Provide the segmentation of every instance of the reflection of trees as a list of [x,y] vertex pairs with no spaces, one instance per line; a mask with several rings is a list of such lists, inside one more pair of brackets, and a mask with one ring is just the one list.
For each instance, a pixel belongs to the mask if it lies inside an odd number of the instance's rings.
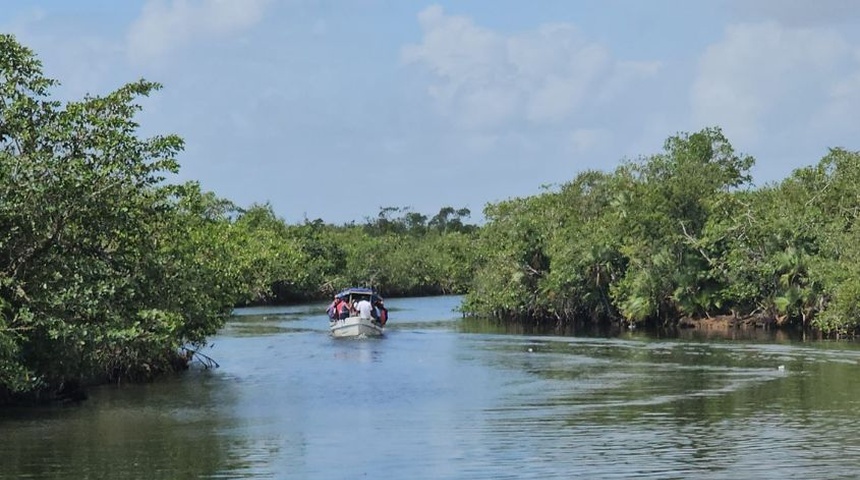
[[700,329],[684,329],[676,330],[672,336],[680,339],[698,341],[717,341],[728,340],[757,341],[783,343],[787,343],[798,340],[802,338],[803,332],[786,329],[737,328],[732,328]]
[[565,337],[574,336],[616,336],[623,330],[617,325],[569,322],[551,325],[542,322],[512,321],[482,317],[465,317],[460,323],[460,332],[465,333],[489,334],[533,335],[546,336],[561,336]]
[[[491,357],[494,363],[507,370],[524,372],[531,380],[528,384],[518,381],[518,390],[534,394],[509,398],[504,412],[514,412],[499,419],[512,431],[538,424],[556,431],[557,444],[575,436],[577,453],[594,461],[623,444],[633,459],[639,454],[647,456],[646,466],[664,471],[738,471],[738,463],[754,470],[777,458],[785,466],[812,466],[798,453],[823,441],[835,453],[853,442],[854,425],[844,420],[857,418],[860,383],[847,381],[860,375],[856,347],[845,343],[788,344],[785,338],[772,338],[767,342],[699,342],[649,338],[639,333],[610,338],[517,336],[486,341],[485,347],[500,354]],[[482,322],[464,322],[466,332],[480,330],[499,334],[516,333],[502,325]],[[825,453],[826,461],[838,463],[834,453]]]
[[203,372],[191,372],[180,379],[153,384],[103,388],[95,390],[88,401],[80,405],[26,412],[26,418],[1,420],[4,439],[1,449],[0,478],[121,478],[170,479],[210,477],[220,473],[248,470],[254,467],[247,459],[254,457],[230,453],[248,450],[244,439],[225,434],[231,428],[229,414],[224,415],[236,401],[228,385]]

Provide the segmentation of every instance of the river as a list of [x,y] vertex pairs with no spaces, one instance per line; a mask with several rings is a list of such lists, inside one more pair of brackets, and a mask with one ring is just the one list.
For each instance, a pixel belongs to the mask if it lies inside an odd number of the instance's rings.
[[1,411],[0,479],[182,479],[186,478],[409,479],[621,479],[857,478],[860,446],[856,441],[860,417],[860,345],[849,341],[800,341],[783,334],[745,333],[709,335],[694,331],[666,339],[649,332],[626,331],[613,335],[541,335],[459,317],[457,297],[389,299],[391,320],[384,339],[330,339],[323,304],[240,310],[204,352],[221,365],[210,370],[198,365],[183,374],[151,384],[110,386],[93,389],[88,400],[78,405]]

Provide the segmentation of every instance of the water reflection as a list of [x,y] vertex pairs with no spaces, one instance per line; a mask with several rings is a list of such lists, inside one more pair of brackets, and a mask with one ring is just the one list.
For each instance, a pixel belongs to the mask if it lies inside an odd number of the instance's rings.
[[809,340],[820,340],[820,338],[809,338],[802,332],[788,329],[776,330],[757,328],[705,328],[639,329],[631,330],[618,325],[597,325],[586,323],[565,323],[557,324],[543,322],[523,323],[476,317],[466,317],[459,324],[459,330],[463,333],[538,336],[584,337],[659,338],[680,339],[696,341],[757,341],[782,343]]
[[5,413],[0,420],[0,478],[362,478],[708,478],[853,478],[860,450],[854,443],[860,410],[860,351],[852,342],[809,342],[775,332],[676,332],[551,330],[460,318],[453,310],[457,298],[389,300],[397,314],[383,339],[330,339],[323,305],[241,310],[207,351],[222,367],[148,385],[103,388],[79,407]]
[[[592,468],[594,477],[636,476],[664,478],[784,478],[789,475],[815,476],[827,470],[827,478],[849,477],[853,474],[839,466],[839,454],[857,457],[858,449],[851,446],[850,433],[860,417],[860,384],[848,381],[860,372],[860,353],[852,342],[802,343],[797,335],[786,332],[746,331],[711,332],[622,332],[615,337],[600,331],[587,331],[585,336],[571,337],[557,331],[512,329],[498,323],[466,320],[460,330],[474,335],[471,343],[496,355],[487,355],[517,379],[505,388],[510,393],[491,411],[497,419],[494,428],[515,435],[534,432],[540,437],[550,430],[562,453],[576,455],[580,467]],[[809,454],[812,445],[819,445],[827,451]],[[604,466],[610,458],[616,463]]]
[[2,461],[0,465],[0,478],[64,479],[69,478],[106,478],[112,475],[122,478],[174,479],[214,477],[225,471],[233,472],[233,478],[257,476],[254,457],[236,453],[252,449],[247,442],[219,434],[235,427],[235,420],[225,415],[220,406],[232,401],[233,392],[212,380],[208,372],[193,372],[188,375],[149,385],[110,386],[92,390],[89,400],[76,406],[4,411],[0,424],[3,434]]
[[459,324],[459,330],[463,333],[518,335],[559,336],[571,337],[576,336],[617,336],[626,332],[626,330],[616,325],[600,325],[571,323],[555,324],[543,322],[510,322],[502,320],[477,317],[465,317]]

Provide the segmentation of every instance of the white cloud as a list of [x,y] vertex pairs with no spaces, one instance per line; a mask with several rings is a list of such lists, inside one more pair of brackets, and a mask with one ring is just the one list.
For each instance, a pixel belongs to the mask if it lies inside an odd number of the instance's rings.
[[270,0],[148,0],[144,6],[141,15],[131,26],[127,35],[128,51],[129,58],[135,63],[153,61],[194,41],[230,34],[248,28],[260,21]]
[[860,18],[860,12],[856,0],[818,0],[814,1],[804,0],[734,0],[729,4],[732,11],[739,16],[748,20],[760,21],[765,18],[775,20],[783,24],[793,26],[804,26],[827,25],[852,22]]
[[5,31],[15,35],[18,41],[32,50],[42,63],[45,76],[60,80],[60,85],[50,90],[61,101],[80,99],[85,94],[102,94],[115,88],[123,81],[120,74],[123,52],[122,47],[88,25],[81,25],[66,21],[58,21],[57,16],[44,8],[32,7],[10,15],[9,23],[0,23],[0,31]]
[[492,151],[498,147],[502,140],[500,136],[495,134],[486,134],[477,133],[466,136],[464,143],[468,151],[474,153],[484,154]]
[[[827,100],[826,94],[838,80],[841,66],[851,49],[846,41],[835,32],[822,29],[788,28],[774,22],[728,26],[723,40],[708,48],[700,58],[696,79],[692,87],[691,98],[694,120],[701,125],[721,125],[731,137],[744,142],[758,140],[768,120],[788,112],[797,117],[807,116]],[[797,122],[792,118],[778,118],[781,125]]]
[[836,83],[830,91],[830,95],[833,101],[842,105],[851,104],[857,105],[860,98],[860,70],[859,70],[849,76],[844,78]]
[[514,36],[507,40],[509,62],[513,68],[514,85],[522,92],[527,119],[534,122],[555,122],[563,119],[579,107],[596,80],[605,74],[611,66],[610,53],[601,45],[587,42],[573,25],[566,24],[542,25],[537,31]]
[[14,31],[23,30],[28,26],[43,21],[48,15],[47,11],[43,8],[39,7],[32,7],[13,16],[10,23],[6,25],[3,25],[4,29],[8,29]]
[[639,81],[643,79],[655,77],[663,67],[663,63],[658,61],[621,61],[614,64],[613,71],[608,80],[601,85],[597,98],[602,101],[606,102],[610,101]]
[[493,129],[518,121],[539,125],[558,124],[585,110],[589,101],[597,98],[608,101],[637,79],[653,75],[660,66],[656,63],[617,62],[605,46],[588,40],[573,24],[560,23],[543,25],[534,30],[512,35],[504,35],[476,24],[468,17],[445,14],[441,6],[430,6],[417,16],[424,34],[420,44],[407,45],[401,50],[404,63],[422,66],[433,77],[427,90],[441,112],[451,118],[454,124],[467,129]]
[[[837,79],[833,84],[828,92],[828,101],[825,108],[814,119],[814,125],[824,131],[830,131],[835,133],[846,132],[854,136],[860,135],[860,126],[857,121],[857,113],[860,109],[860,47],[854,53],[853,71],[849,74]],[[855,144],[852,148],[859,148]]]
[[607,142],[611,137],[611,133],[605,129],[585,128],[573,130],[569,135],[568,140],[568,151],[574,154],[581,154],[589,151]]

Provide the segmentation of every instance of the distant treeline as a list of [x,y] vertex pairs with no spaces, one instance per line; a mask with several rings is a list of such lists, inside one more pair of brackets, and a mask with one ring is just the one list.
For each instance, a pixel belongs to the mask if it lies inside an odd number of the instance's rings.
[[287,224],[273,213],[271,206],[266,204],[239,211],[235,220],[230,222],[234,231],[242,231],[248,246],[242,250],[247,262],[256,264],[254,287],[240,300],[245,304],[278,304],[306,300],[327,299],[346,286],[367,286],[375,288],[386,296],[417,296],[465,293],[474,273],[475,262],[473,245],[477,238],[478,227],[467,222],[471,213],[467,208],[456,209],[445,207],[431,217],[412,211],[409,207],[383,207],[376,218],[369,218],[362,224],[331,225],[319,219],[295,225]]
[[63,104],[49,98],[56,81],[45,77],[35,54],[8,35],[0,35],[0,404],[19,399],[74,397],[78,386],[91,382],[142,380],[185,366],[239,305],[326,299],[346,286],[373,286],[386,296],[465,294],[464,312],[522,322],[615,321],[673,323],[683,316],[762,315],[831,332],[848,332],[857,328],[860,293],[860,153],[833,149],[817,166],[801,169],[779,184],[753,188],[748,177],[753,158],[736,155],[718,128],[670,137],[663,153],[624,164],[611,173],[587,171],[554,191],[486,206],[484,226],[469,224],[470,210],[445,207],[431,217],[404,207],[385,207],[364,222],[333,226],[320,219],[292,225],[277,217],[269,204],[241,208],[193,183],[170,185],[165,176],[176,172],[184,141],[173,135],[139,139],[134,118],[140,108],[137,101],[160,87],[143,79],[110,93]]

